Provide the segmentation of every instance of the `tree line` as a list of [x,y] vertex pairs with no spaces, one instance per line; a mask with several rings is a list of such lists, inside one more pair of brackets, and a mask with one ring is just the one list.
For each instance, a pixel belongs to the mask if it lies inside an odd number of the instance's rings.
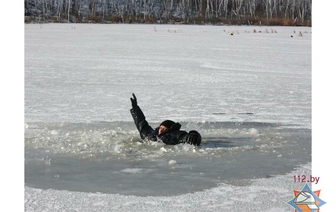
[[311,26],[312,0],[25,0],[24,4],[25,8],[25,22],[59,22],[94,23],[176,23],[198,24],[215,23],[226,24],[271,25],[300,25]]

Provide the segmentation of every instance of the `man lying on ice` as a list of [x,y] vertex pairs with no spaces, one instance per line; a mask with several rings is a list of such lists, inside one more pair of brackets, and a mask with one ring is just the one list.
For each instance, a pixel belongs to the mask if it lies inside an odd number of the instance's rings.
[[154,129],[150,126],[146,120],[145,116],[142,111],[138,105],[136,96],[133,93],[133,98],[130,98],[132,104],[132,108],[130,111],[133,118],[136,126],[139,132],[142,139],[148,139],[152,141],[162,142],[168,145],[174,145],[182,143],[186,143],[198,146],[201,144],[202,139],[200,134],[195,130],[191,130],[189,133],[179,129],[181,128],[181,124],[170,120],[166,120],[161,123],[158,127]]

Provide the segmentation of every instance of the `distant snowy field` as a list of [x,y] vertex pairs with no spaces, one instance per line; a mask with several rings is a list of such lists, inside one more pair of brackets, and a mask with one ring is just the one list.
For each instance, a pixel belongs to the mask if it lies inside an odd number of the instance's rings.
[[[26,25],[25,34],[25,73],[26,117],[27,121],[67,121],[71,122],[84,121],[120,121],[131,120],[129,113],[129,98],[132,92],[138,94],[139,102],[149,120],[158,121],[168,117],[180,121],[234,121],[239,120],[250,121],[293,123],[311,127],[311,28],[271,27],[194,26],[140,25],[64,25],[58,24],[36,25]],[[239,113],[254,113],[253,117],[240,117]],[[226,112],[225,116],[215,115]],[[300,31],[303,36],[299,36]]]
[[[293,182],[293,174],[311,174],[311,28],[297,27],[212,26],[154,25],[35,24],[25,26],[25,160],[26,168],[25,211],[231,211],[288,211],[293,210],[285,203],[292,198],[292,190],[302,188],[303,184]],[[138,102],[152,126],[165,119],[180,121],[187,130],[198,129],[204,138],[204,145],[199,148],[182,145],[170,148],[160,144],[137,143],[138,137],[129,112],[131,93],[137,94]],[[172,174],[175,178],[168,178],[168,184],[160,184],[160,179],[166,179],[162,173]],[[148,195],[136,195],[145,191],[149,191]],[[161,193],[159,188],[167,189],[167,193]],[[158,191],[150,191],[150,184]],[[139,188],[134,182],[144,183]]]

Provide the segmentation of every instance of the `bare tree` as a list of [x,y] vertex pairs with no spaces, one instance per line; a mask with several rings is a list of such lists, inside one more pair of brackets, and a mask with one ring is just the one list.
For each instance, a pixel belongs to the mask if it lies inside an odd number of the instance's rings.
[[178,19],[188,22],[192,18],[196,18],[203,21],[210,21],[214,18],[220,18],[223,20],[237,19],[242,20],[250,17],[255,18],[266,18],[267,22],[271,18],[282,18],[289,19],[296,23],[298,22],[303,23],[311,20],[312,0],[24,0],[25,16],[40,17],[43,21],[50,17],[57,17],[57,21],[67,20],[70,21],[71,16],[78,17],[89,17],[94,18],[99,16],[103,20],[108,16],[119,16],[124,22],[125,18],[137,20],[139,18],[146,20],[149,18],[159,20],[163,19],[165,20]]

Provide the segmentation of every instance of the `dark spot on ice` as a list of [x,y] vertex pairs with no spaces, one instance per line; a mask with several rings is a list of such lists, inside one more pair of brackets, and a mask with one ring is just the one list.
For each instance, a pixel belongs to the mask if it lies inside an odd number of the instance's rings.
[[216,112],[218,113],[213,113],[213,115],[225,115],[227,113],[221,112]]
[[250,112],[241,112],[237,114],[244,115],[254,115],[254,113]]

